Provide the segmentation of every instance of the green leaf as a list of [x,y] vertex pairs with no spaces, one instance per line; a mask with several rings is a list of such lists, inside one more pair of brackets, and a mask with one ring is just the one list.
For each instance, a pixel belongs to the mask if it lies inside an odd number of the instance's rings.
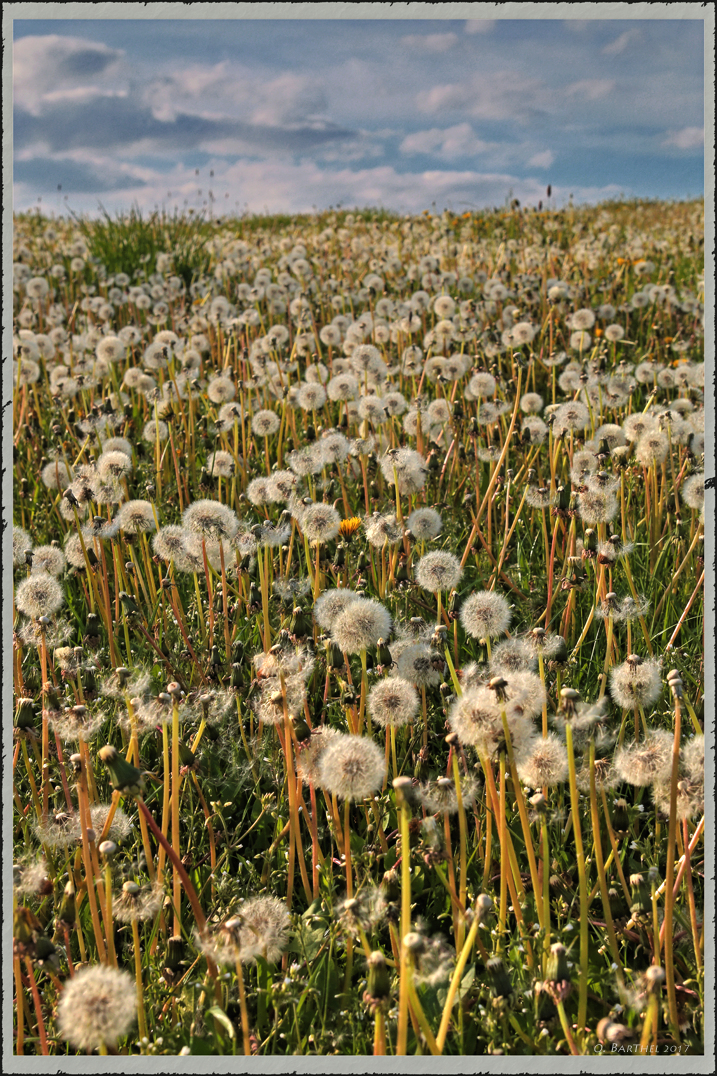
[[219,1006],[213,1006],[206,1010],[205,1015],[214,1017],[225,1029],[233,1040],[236,1036],[236,1031],[232,1022],[224,1011]]

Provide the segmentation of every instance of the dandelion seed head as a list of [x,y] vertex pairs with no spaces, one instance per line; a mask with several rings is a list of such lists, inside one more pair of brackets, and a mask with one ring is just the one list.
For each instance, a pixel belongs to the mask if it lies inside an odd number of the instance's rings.
[[338,535],[341,518],[338,512],[332,505],[321,503],[308,505],[301,515],[300,520],[301,529],[309,542],[325,543],[333,539]]
[[59,1000],[57,1010],[57,1026],[59,1035],[79,1050],[92,1050],[104,1046],[114,1047],[119,1039],[128,1033],[135,1023],[137,999],[135,982],[130,974],[109,966],[84,966],[76,972],[75,976],[67,980]]
[[120,530],[132,534],[144,533],[156,530],[156,523],[153,508],[151,502],[144,500],[131,500],[122,505],[116,517],[116,522]]
[[216,540],[230,540],[236,535],[238,528],[238,521],[236,515],[231,509],[217,501],[202,499],[191,503],[185,510],[182,517],[182,523],[185,530],[197,535]]
[[335,618],[330,628],[333,641],[344,654],[354,654],[375,646],[379,639],[388,639],[391,629],[391,618],[387,609],[379,602],[365,598],[358,598],[350,604]]
[[617,500],[613,492],[599,489],[588,489],[578,495],[578,509],[580,516],[586,524],[590,526],[611,521],[617,515],[619,508]]
[[233,476],[235,472],[235,462],[234,457],[230,452],[223,450],[217,450],[208,458],[207,465],[208,472],[214,477],[221,478],[229,478]]
[[51,575],[56,577],[62,574],[68,564],[62,551],[58,546],[49,545],[37,546],[32,551],[32,575],[41,572],[46,572]]
[[17,586],[15,594],[15,603],[17,610],[33,620],[41,617],[52,617],[61,607],[64,603],[64,597],[62,587],[55,577],[48,572],[37,572],[32,574]]
[[439,512],[431,508],[420,508],[413,511],[406,520],[407,527],[418,541],[428,541],[438,536],[442,528],[442,520]]
[[692,475],[683,482],[680,492],[682,499],[687,506],[694,510],[699,510],[703,508],[704,504],[705,478],[703,471]]
[[568,774],[568,760],[566,746],[553,734],[549,734],[546,738],[538,737],[516,760],[517,771],[522,782],[531,788],[551,787],[567,780]]
[[640,464],[647,468],[653,465],[661,465],[667,458],[669,447],[668,436],[656,429],[642,434],[637,441],[635,448],[635,457]]
[[255,435],[262,438],[271,436],[277,432],[280,426],[280,418],[274,411],[268,410],[260,410],[253,415],[252,424],[252,430]]
[[207,395],[210,401],[215,404],[224,404],[234,399],[236,392],[236,387],[233,381],[228,377],[220,375],[211,380],[207,388]]
[[369,713],[375,722],[382,728],[402,726],[413,720],[419,711],[420,703],[419,696],[413,684],[399,677],[392,676],[376,682],[368,694],[367,702]]
[[383,752],[375,742],[365,737],[350,735],[333,741],[322,754],[319,764],[319,784],[327,791],[343,799],[353,800],[362,799],[381,789],[386,773],[386,766]]
[[524,671],[534,671],[538,664],[537,656],[528,640],[522,638],[514,637],[502,641],[493,648],[488,668],[491,676],[501,675],[505,676]]
[[664,730],[650,730],[644,740],[619,749],[615,755],[614,762],[615,770],[623,781],[639,787],[667,781],[671,770],[673,738],[672,734]]
[[403,535],[403,529],[394,514],[390,513],[383,515],[376,513],[371,517],[366,517],[364,524],[368,541],[374,547],[379,549],[387,545],[393,545],[399,542]]
[[21,527],[13,525],[13,566],[16,567],[25,564],[25,553],[33,550],[33,544],[32,539],[28,532]]
[[495,638],[507,631],[510,624],[512,613],[507,599],[502,595],[493,591],[480,591],[469,596],[463,603],[460,610],[460,618],[465,631],[474,638],[479,639],[485,638],[490,639]]
[[317,599],[314,605],[314,618],[319,627],[325,630],[330,630],[334,621],[346,608],[357,600],[356,593],[348,588],[339,588],[324,591]]
[[323,754],[330,744],[345,734],[326,726],[321,726],[312,730],[309,740],[300,745],[297,755],[297,774],[305,784],[318,786],[320,777],[319,770],[319,765]]
[[662,693],[661,664],[658,659],[648,659],[637,662],[628,660],[610,670],[610,692],[615,704],[625,709],[632,709],[638,706],[645,708],[654,704]]
[[444,551],[436,551],[425,555],[419,560],[416,566],[416,580],[421,587],[431,593],[446,592],[456,588],[463,574],[459,559],[452,554]]
[[145,885],[141,887],[134,882],[129,881],[124,883],[120,894],[113,897],[112,906],[113,917],[119,922],[124,923],[141,922],[149,920],[155,917],[162,907],[164,899],[164,893],[162,887],[156,884]]

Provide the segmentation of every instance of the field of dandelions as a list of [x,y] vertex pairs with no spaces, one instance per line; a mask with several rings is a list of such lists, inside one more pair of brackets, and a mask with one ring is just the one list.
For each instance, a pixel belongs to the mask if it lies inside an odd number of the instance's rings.
[[15,220],[13,312],[14,1050],[23,1055],[581,1055],[703,1053],[704,740],[703,735],[704,331],[703,204],[611,203],[594,207],[392,217],[379,211],[217,220],[178,216]]

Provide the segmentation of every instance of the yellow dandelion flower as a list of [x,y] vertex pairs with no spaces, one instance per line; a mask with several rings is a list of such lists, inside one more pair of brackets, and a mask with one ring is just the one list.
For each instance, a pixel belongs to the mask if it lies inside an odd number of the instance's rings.
[[361,520],[357,517],[350,517],[350,518],[342,520],[339,526],[339,531],[342,537],[348,539],[352,538],[361,525]]

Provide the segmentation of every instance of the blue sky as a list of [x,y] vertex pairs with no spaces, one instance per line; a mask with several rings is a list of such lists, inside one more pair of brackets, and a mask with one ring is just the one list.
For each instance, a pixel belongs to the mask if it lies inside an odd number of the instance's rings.
[[41,203],[46,211],[96,212],[100,200],[107,209],[202,206],[212,190],[215,212],[297,212],[334,205],[378,205],[405,213],[435,207],[459,210],[502,204],[509,194],[534,205],[550,183],[558,203],[572,193],[578,202],[625,195],[679,199],[704,193],[704,24],[700,19],[636,20],[210,20],[193,20],[16,20],[14,24],[14,198],[17,211]]

